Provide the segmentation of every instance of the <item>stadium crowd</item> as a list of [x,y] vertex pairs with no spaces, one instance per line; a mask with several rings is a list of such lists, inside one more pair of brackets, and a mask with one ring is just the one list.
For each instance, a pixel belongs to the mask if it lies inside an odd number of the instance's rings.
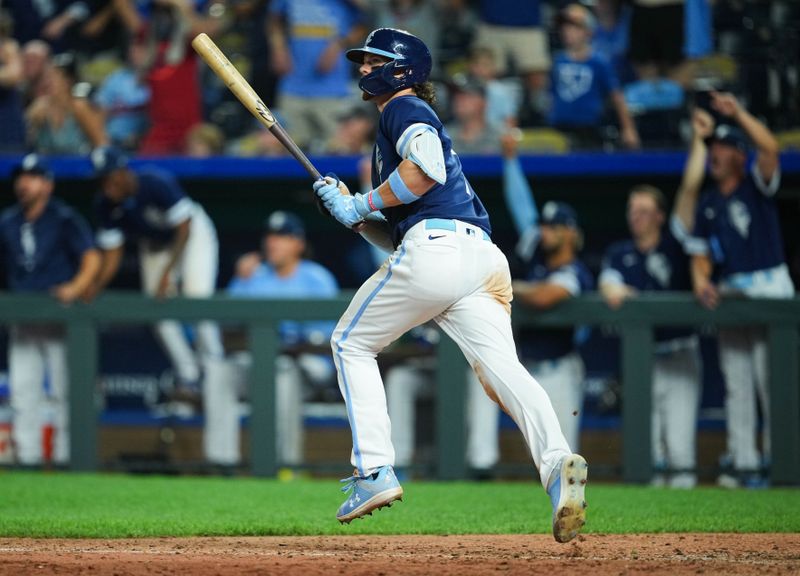
[[[217,242],[213,222],[170,175],[133,172],[126,163],[130,156],[274,156],[286,153],[200,62],[188,43],[200,31],[211,35],[244,73],[297,142],[310,153],[359,156],[370,153],[377,118],[373,109],[358,104],[354,68],[344,59],[344,48],[359,44],[371,26],[408,28],[434,49],[434,77],[441,115],[459,154],[503,154],[505,201],[527,209],[512,216],[519,236],[518,255],[525,268],[513,290],[520,303],[542,310],[595,287],[591,272],[578,260],[583,241],[579,214],[566,203],[548,203],[538,209],[516,156],[526,151],[627,150],[670,147],[690,150],[683,181],[671,210],[657,187],[639,186],[630,193],[627,216],[632,241],[608,247],[598,289],[613,308],[641,290],[692,290],[704,305],[713,308],[727,291],[742,291],[753,297],[786,297],[793,293],[782,253],[773,198],[780,181],[778,150],[792,144],[792,128],[800,124],[800,89],[797,82],[800,6],[790,1],[602,0],[587,2],[469,0],[53,0],[38,2],[3,0],[0,6],[0,152],[16,154],[32,152],[13,174],[20,207],[27,214],[26,194],[40,194],[45,206],[54,185],[46,156],[89,154],[104,185],[96,252],[85,234],[72,241],[100,272],[62,269],[56,283],[19,286],[21,290],[58,288],[65,302],[103,289],[120,266],[125,210],[147,219],[148,201],[165,213],[159,229],[139,244],[144,291],[161,298],[170,295],[180,274],[186,289],[193,241],[185,222],[205,222],[207,242],[197,254],[207,255]],[[679,488],[696,484],[694,437],[699,379],[695,333],[657,334],[658,354],[654,376],[654,458],[660,481]],[[756,440],[755,393],[766,409],[764,334],[722,334],[720,350],[735,427],[728,429],[732,468],[726,485],[757,485],[763,478]],[[241,296],[293,297],[331,274],[302,258],[306,240],[303,224],[294,214],[278,213],[266,222],[263,250],[240,259],[228,293]],[[224,389],[225,352],[215,326],[204,326],[207,343],[197,359],[188,346],[169,352],[182,385],[222,399],[205,405],[207,420],[219,442],[206,438],[207,458],[225,466],[239,463],[238,419],[219,412],[225,404],[235,410],[235,395]],[[524,336],[521,345],[529,371],[545,382],[572,446],[579,442],[576,415],[582,412],[580,330]],[[330,380],[328,360],[309,356],[304,362],[282,357],[279,415],[291,420],[285,462],[297,465],[301,459],[298,381]],[[698,197],[708,157],[714,192],[742,194],[727,229],[702,216],[723,206]],[[179,337],[180,328],[162,323],[159,336],[165,344]],[[485,467],[496,464],[496,445],[471,448],[488,456]],[[411,365],[394,372],[409,380],[426,367]],[[28,437],[25,456],[35,465],[42,457]],[[202,297],[212,293],[215,280],[208,281],[188,296]],[[246,380],[249,361],[245,359],[235,379]],[[745,165],[749,145],[757,156],[752,168]],[[16,333],[21,345],[42,335]],[[753,250],[752,244],[769,239],[768,250]],[[788,282],[771,292],[772,276]],[[47,333],[47,342],[58,347],[60,335]],[[285,344],[304,329],[282,334]],[[321,297],[337,293],[334,280]],[[575,390],[558,389],[567,377]],[[216,277],[216,264],[203,272]],[[148,272],[147,261],[161,262]]]
[[5,0],[0,6],[0,151],[58,154],[81,153],[109,143],[144,155],[187,154],[200,145],[214,154],[275,155],[284,153],[198,60],[188,43],[199,31],[211,34],[301,145],[313,153],[360,154],[367,146],[374,111],[350,105],[357,91],[353,69],[345,63],[343,48],[356,43],[374,25],[408,29],[432,47],[440,115],[452,124],[460,153],[500,153],[499,133],[512,126],[524,129],[523,149],[561,151],[577,148],[680,147],[690,136],[685,111],[711,89],[736,91],[751,110],[779,132],[800,124],[800,93],[796,79],[800,10],[796,3],[722,0],[598,0],[587,3],[544,0],[523,2],[476,0],[50,0],[39,2]]

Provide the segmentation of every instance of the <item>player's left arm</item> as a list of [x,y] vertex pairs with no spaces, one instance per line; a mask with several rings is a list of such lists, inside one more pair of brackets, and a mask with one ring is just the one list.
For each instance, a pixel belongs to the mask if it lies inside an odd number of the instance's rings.
[[574,267],[567,267],[556,271],[548,276],[546,280],[534,282],[516,281],[512,284],[514,295],[524,304],[542,310],[550,309],[563,301],[580,294],[582,290],[580,281]]
[[407,128],[396,144],[396,148],[402,159],[398,166],[383,183],[368,193],[351,196],[346,186],[330,177],[315,182],[314,189],[332,215],[341,223],[350,227],[362,221],[369,215],[383,209],[415,202],[437,184],[444,184],[447,177],[442,143],[435,129],[428,124],[418,123]]
[[545,310],[553,307],[559,303],[572,297],[571,292],[562,285],[551,282],[537,282],[515,281],[513,284],[513,292],[515,297],[523,304],[541,310]]
[[170,251],[169,258],[163,270],[155,296],[158,298],[164,298],[168,296],[171,286],[171,277],[172,273],[183,253],[187,244],[191,227],[191,218],[187,218],[175,226],[174,231],[174,236]]
[[779,155],[780,147],[778,141],[768,127],[747,111],[733,94],[712,92],[711,104],[714,109],[737,122],[752,141],[757,150],[756,162],[757,176],[763,183],[762,190],[774,194],[777,190],[777,180],[773,181],[774,177],[779,177]]
[[100,270],[101,266],[101,257],[99,251],[95,248],[90,248],[83,253],[81,257],[79,268],[74,277],[67,282],[54,287],[52,292],[53,296],[63,303],[68,304],[73,302],[84,295],[89,289]]

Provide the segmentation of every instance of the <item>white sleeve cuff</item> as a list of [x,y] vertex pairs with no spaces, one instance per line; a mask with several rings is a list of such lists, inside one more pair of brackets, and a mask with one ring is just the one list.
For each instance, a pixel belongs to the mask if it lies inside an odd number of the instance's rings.
[[770,197],[776,194],[780,185],[781,177],[780,168],[776,167],[775,171],[769,183],[766,183],[763,176],[760,171],[758,166],[757,161],[753,161],[751,168],[751,173],[755,183],[759,190],[765,195]]
[[690,234],[679,217],[673,214],[670,218],[669,224],[671,233],[680,244],[685,247],[691,239],[691,235]]
[[691,236],[686,239],[683,245],[685,252],[690,255],[706,255],[710,254],[710,247],[708,241],[702,238]]
[[186,197],[180,200],[166,211],[166,220],[168,224],[175,226],[191,218],[194,207],[194,203],[190,198]]
[[564,288],[573,296],[578,296],[581,292],[580,284],[574,272],[565,270],[561,270],[554,273],[547,278],[546,282],[560,286]]
[[598,279],[598,284],[603,285],[607,285],[622,286],[626,284],[622,275],[618,270],[611,268],[604,268],[601,273]]
[[124,244],[124,235],[121,229],[99,229],[96,235],[96,240],[98,247],[104,250],[110,250],[118,248]]

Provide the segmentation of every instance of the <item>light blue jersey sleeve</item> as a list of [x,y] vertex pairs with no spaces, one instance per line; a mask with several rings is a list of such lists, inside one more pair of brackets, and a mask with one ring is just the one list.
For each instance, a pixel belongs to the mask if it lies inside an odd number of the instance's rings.
[[539,240],[540,233],[538,224],[539,216],[532,190],[523,171],[519,158],[515,156],[511,158],[505,158],[503,168],[503,191],[506,204],[510,213],[519,237],[515,251],[523,261],[529,262],[532,258]]

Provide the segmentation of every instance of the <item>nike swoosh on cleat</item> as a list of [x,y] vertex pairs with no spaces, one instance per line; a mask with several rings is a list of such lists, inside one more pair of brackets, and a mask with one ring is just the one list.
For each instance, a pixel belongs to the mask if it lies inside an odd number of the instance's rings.
[[438,236],[429,235],[428,238],[429,240],[433,240],[444,237],[446,235],[436,235]]

